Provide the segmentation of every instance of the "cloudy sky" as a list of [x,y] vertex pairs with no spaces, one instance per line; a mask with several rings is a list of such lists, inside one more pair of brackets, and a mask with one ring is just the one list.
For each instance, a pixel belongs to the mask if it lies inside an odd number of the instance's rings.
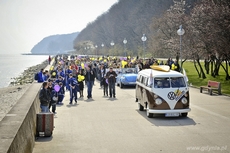
[[118,2],[118,0],[0,0],[0,53],[28,53],[32,48],[35,45],[45,37],[50,35],[59,34],[64,34],[68,33],[79,32],[86,27],[88,23],[93,21],[100,15],[108,10],[113,4]]

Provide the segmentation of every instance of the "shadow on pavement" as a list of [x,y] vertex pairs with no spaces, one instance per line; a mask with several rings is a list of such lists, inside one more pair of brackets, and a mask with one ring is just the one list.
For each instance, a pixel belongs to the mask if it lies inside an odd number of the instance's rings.
[[71,108],[69,107],[75,107],[80,104],[74,102],[71,104],[66,104],[66,108],[67,107]]
[[48,142],[52,140],[53,138],[53,136],[49,137],[36,137],[35,141],[38,142]]
[[187,126],[194,125],[198,124],[191,118],[187,117],[165,117],[164,114],[156,114],[155,116],[155,113],[153,118],[148,118],[146,114],[146,111],[142,111],[136,110],[139,114],[143,116],[143,117],[154,125],[157,126]]
[[117,88],[119,88],[122,90],[132,90],[136,88],[135,86],[125,86],[122,88],[120,88],[118,85]]
[[96,101],[92,98],[84,100],[86,102],[91,102]]

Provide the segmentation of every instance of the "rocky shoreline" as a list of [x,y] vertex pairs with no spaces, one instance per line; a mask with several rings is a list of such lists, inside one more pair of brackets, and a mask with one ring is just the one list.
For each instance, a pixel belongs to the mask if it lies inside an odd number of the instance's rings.
[[28,68],[29,69],[24,70],[24,72],[22,74],[15,78],[10,78],[12,79],[14,80],[10,83],[9,87],[10,86],[21,85],[27,84],[31,84],[34,80],[34,77],[35,73],[39,72],[42,68],[44,68],[48,65],[48,61],[47,60],[43,62],[42,63]]
[[15,80],[13,80],[8,87],[0,88],[0,97],[1,101],[0,102],[0,122],[10,110],[17,102],[28,89],[30,86],[34,81],[34,74],[40,71],[40,69],[45,68],[47,67],[48,63],[48,61],[46,60],[40,64],[30,67],[23,72],[22,74],[15,78],[11,78]]

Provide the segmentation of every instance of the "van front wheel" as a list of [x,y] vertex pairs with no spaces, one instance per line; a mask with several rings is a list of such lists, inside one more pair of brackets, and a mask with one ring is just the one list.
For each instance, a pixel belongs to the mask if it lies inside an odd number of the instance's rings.
[[139,102],[138,105],[139,111],[143,111],[144,109],[144,108]]
[[146,109],[146,113],[148,118],[153,118],[153,113],[149,113],[148,109]]

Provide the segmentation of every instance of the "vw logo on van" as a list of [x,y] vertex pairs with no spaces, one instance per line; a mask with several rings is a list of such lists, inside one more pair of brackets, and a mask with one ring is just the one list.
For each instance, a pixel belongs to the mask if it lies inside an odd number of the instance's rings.
[[168,98],[171,100],[173,100],[177,97],[176,96],[174,92],[170,92],[168,94]]

